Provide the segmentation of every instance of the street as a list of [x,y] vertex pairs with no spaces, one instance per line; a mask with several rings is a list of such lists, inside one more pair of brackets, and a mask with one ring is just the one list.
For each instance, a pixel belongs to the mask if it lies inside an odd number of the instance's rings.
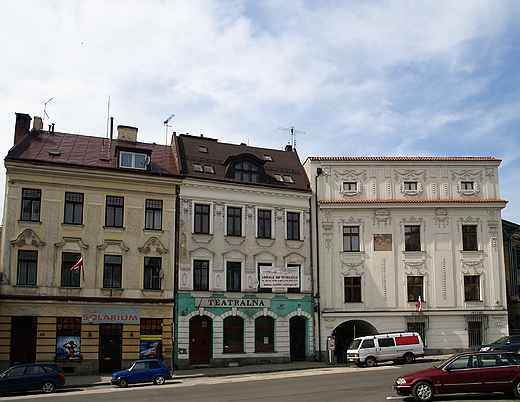
[[[53,394],[45,395],[41,393],[21,394],[3,397],[2,401],[15,400],[34,401],[51,398],[56,401],[89,402],[105,401],[109,399],[113,402],[170,401],[197,402],[251,401],[260,402],[289,401],[300,402],[325,401],[329,402],[340,401],[372,402],[377,401],[413,401],[413,398],[397,397],[392,388],[393,381],[401,374],[432,366],[432,362],[423,363],[419,362],[411,365],[396,365],[390,364],[377,366],[373,368],[341,367],[336,366],[318,369],[218,377],[201,377],[168,381],[165,385],[159,386],[149,384],[131,385],[127,388],[121,389],[114,386],[101,386],[59,390]],[[500,394],[478,395],[435,396],[434,401],[491,401],[498,402],[511,400]]]

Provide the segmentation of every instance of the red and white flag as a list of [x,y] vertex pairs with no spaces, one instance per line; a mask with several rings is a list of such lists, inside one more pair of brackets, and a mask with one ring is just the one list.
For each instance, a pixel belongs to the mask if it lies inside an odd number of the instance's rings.
[[81,259],[74,265],[70,268],[71,271],[79,268],[83,265],[83,258],[79,258]]
[[421,314],[422,312],[421,300],[421,296],[419,294],[417,305],[418,309],[418,313]]

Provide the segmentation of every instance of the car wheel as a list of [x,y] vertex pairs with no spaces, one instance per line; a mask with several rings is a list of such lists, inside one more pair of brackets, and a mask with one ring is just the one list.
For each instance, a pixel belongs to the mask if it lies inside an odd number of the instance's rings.
[[408,353],[404,355],[403,359],[403,363],[408,364],[410,364],[414,362],[415,358],[413,354],[409,353]]
[[46,381],[42,384],[41,388],[44,394],[45,393],[51,393],[54,391],[55,385],[52,381]]
[[123,388],[127,387],[128,385],[128,380],[125,378],[120,378],[117,383],[118,387]]
[[157,385],[163,385],[165,382],[165,378],[162,376],[160,375],[155,378],[154,383]]
[[368,367],[372,367],[376,365],[376,359],[374,357],[370,356],[365,359],[365,365]]
[[516,398],[520,398],[520,380],[518,380],[514,382],[512,391],[514,395]]
[[424,402],[429,401],[433,398],[434,394],[434,390],[432,385],[428,383],[424,382],[417,382],[419,383],[415,384],[412,390],[412,394],[414,398],[418,401]]

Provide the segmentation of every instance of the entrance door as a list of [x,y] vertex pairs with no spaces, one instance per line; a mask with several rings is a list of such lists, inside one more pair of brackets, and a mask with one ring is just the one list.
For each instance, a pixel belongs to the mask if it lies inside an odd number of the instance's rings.
[[290,351],[291,361],[304,361],[306,356],[305,353],[305,345],[306,341],[305,332],[305,320],[300,317],[294,317],[290,319]]
[[209,364],[211,339],[211,321],[208,317],[202,316],[195,316],[190,321],[190,365]]
[[27,317],[24,316],[20,317],[12,317],[11,336],[11,347],[10,351],[11,361],[11,365],[30,363],[34,363],[36,359],[37,317]]
[[99,372],[104,373],[113,372],[121,370],[122,338],[122,324],[100,324],[100,343],[99,366]]

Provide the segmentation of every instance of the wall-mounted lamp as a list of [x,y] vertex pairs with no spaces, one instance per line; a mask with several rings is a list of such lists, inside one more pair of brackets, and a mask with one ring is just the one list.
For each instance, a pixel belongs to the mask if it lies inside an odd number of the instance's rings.
[[132,332],[130,332],[130,336],[133,337],[134,335],[134,333]]
[[92,318],[89,318],[88,322],[91,324],[92,322],[93,324],[93,322]]
[[92,336],[92,332],[90,330],[88,333],[89,338],[90,337]]

